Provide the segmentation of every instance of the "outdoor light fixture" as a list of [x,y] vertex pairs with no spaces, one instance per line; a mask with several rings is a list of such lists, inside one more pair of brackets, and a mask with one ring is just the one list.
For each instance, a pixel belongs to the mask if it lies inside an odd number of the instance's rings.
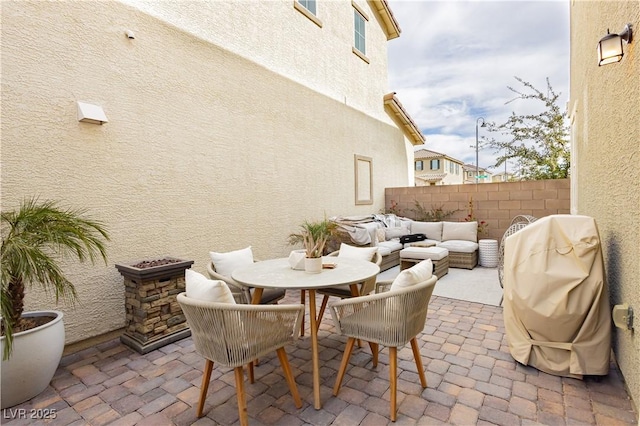
[[101,125],[109,121],[107,118],[102,107],[100,106],[78,101],[77,104],[77,111],[78,121],[88,123]]
[[480,122],[483,123],[479,126],[481,127],[485,127],[486,125],[485,121],[483,117],[479,117],[476,121],[476,171],[475,182],[477,186],[479,178],[478,151],[478,127]]
[[608,28],[607,35],[600,39],[597,46],[598,56],[598,62],[599,66],[617,62],[621,60],[624,54],[622,39],[627,43],[631,43],[632,39],[632,24],[628,24],[624,27],[623,31],[618,34],[610,34]]

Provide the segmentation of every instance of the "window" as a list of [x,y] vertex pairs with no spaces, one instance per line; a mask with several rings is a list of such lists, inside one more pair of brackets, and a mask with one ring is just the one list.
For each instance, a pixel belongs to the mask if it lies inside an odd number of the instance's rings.
[[365,19],[363,15],[356,9],[354,9],[354,46],[356,50],[363,54],[366,54],[365,37]]
[[453,162],[449,162],[449,171],[452,175],[454,172],[454,164]]
[[434,159],[430,161],[430,169],[432,170],[436,170],[440,169],[440,160],[438,159]]
[[459,168],[459,164],[456,164],[455,167],[455,174],[458,175],[459,175],[460,170]]
[[423,169],[423,161],[421,160],[417,161],[416,160],[415,166],[415,170],[418,171],[422,171]]
[[316,1],[314,0],[297,0],[301,5],[314,15],[316,15]]

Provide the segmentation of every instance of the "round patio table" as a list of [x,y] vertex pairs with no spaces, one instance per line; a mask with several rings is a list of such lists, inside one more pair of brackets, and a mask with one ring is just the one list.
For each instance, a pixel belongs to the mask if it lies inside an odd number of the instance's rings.
[[353,295],[358,295],[357,283],[376,277],[380,270],[379,266],[369,261],[331,256],[332,257],[323,257],[323,264],[336,264],[333,269],[324,269],[319,273],[313,274],[291,268],[288,258],[281,258],[257,262],[233,271],[232,278],[239,283],[255,288],[252,303],[259,303],[264,288],[275,288],[305,290],[309,291],[309,306],[313,372],[314,408],[321,409],[320,392],[319,359],[318,355],[317,322],[315,297],[316,289],[349,284]]

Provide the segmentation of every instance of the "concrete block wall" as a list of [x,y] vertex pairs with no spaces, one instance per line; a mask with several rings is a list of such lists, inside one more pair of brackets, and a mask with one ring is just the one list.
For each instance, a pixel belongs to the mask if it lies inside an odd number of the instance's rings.
[[385,210],[389,211],[394,204],[401,215],[415,219],[415,201],[419,202],[427,211],[440,207],[445,211],[456,211],[446,220],[462,222],[469,213],[469,202],[473,203],[474,215],[478,220],[487,222],[486,232],[478,237],[500,240],[514,217],[518,215],[530,215],[538,218],[554,214],[570,214],[570,179],[506,182],[453,185],[385,188]]

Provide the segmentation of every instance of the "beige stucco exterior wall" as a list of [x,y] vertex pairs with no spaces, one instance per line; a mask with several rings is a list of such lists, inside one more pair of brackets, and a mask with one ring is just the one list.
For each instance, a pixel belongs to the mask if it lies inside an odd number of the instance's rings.
[[[569,110],[572,114],[572,209],[574,213],[589,215],[596,219],[602,239],[606,270],[612,305],[628,303],[636,312],[635,331],[613,329],[613,351],[637,408],[640,404],[640,341],[638,334],[640,307],[639,279],[640,275],[640,170],[640,61],[640,1],[594,2],[574,1],[571,5],[571,95]],[[624,57],[620,63],[598,67],[596,49],[597,41],[606,34],[608,28],[614,33],[620,32],[627,23],[633,24],[634,39],[631,44],[624,44]]]
[[[73,206],[86,207],[92,215],[106,222],[111,233],[108,264],[89,265],[65,264],[69,279],[76,284],[81,302],[73,309],[64,304],[67,344],[124,327],[124,284],[113,264],[168,255],[194,260],[194,269],[204,273],[209,251],[229,251],[252,245],[256,258],[265,259],[289,254],[286,238],[303,220],[341,214],[363,214],[381,211],[384,206],[384,187],[407,185],[407,158],[405,138],[398,128],[366,113],[243,58],[208,41],[118,2],[59,2],[2,2],[2,121],[1,162],[2,210],[13,208],[25,197],[60,199]],[[373,158],[373,205],[356,206],[354,201],[354,154]],[[76,100],[102,106],[109,120],[104,126],[77,122]],[[27,292],[27,309],[54,308],[52,298],[35,290]],[[125,38],[126,28],[135,32],[135,40]]]

